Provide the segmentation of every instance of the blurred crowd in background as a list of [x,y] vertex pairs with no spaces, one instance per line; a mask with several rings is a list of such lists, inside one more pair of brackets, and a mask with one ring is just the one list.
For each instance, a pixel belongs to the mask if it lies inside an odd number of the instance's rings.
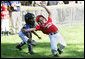
[[55,5],[62,4],[80,4],[85,2],[81,1],[21,1],[22,6],[23,5],[30,6],[36,6],[36,3],[44,2],[42,3],[45,4],[47,6]]
[[1,32],[3,36],[7,33],[8,37],[10,34],[10,29],[9,25],[10,27],[9,22],[10,19],[12,27],[13,34],[12,32],[13,35],[17,34],[20,30],[22,26],[22,19],[20,11],[20,7],[23,6],[31,6],[35,7],[38,5],[36,4],[42,2],[44,5],[49,6],[56,5],[69,4],[84,4],[84,1],[1,1]]

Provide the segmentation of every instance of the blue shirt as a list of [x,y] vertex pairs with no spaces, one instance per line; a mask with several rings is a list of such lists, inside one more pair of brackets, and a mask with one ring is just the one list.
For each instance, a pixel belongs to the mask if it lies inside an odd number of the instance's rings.
[[57,5],[58,3],[58,1],[48,1],[49,5]]
[[[23,27],[23,29],[30,29],[29,25],[25,24]],[[27,31],[27,32],[22,33],[27,36],[28,36],[28,32],[32,32],[31,31]]]
[[2,3],[1,1],[1,6],[4,5],[6,5],[8,8],[10,5],[8,1],[3,1]]
[[[21,4],[21,2],[19,1],[10,1],[10,4]],[[20,11],[20,6],[17,6],[17,9],[13,9],[15,8],[11,7],[12,12],[13,11]]]

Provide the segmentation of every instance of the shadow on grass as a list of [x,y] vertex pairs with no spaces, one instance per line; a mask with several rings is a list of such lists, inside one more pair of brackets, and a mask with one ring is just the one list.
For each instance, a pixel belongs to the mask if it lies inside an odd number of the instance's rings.
[[[33,47],[33,50],[35,50],[36,51],[34,55],[28,55],[28,54],[26,54],[26,51],[27,51],[27,46],[26,45],[22,47],[23,49],[22,51],[17,50],[15,47],[18,43],[15,44],[11,44],[11,43],[1,43],[1,58],[58,58],[58,57],[54,57],[51,52],[51,47],[50,47],[50,43],[49,42],[48,43],[46,42],[46,43],[40,43],[40,42],[37,42],[37,46]],[[80,51],[78,51],[80,49],[72,46],[75,46],[76,44],[68,44],[69,47],[67,47],[64,49],[64,54],[61,55],[59,58],[84,58],[84,51],[82,50]],[[42,50],[39,50],[39,49],[42,49]],[[25,49],[26,51],[24,51]],[[69,47],[71,47],[69,48]],[[72,47],[73,47],[73,48]],[[37,52],[38,51],[38,52]],[[50,52],[49,52],[50,51]]]
[[[26,52],[27,50],[28,52],[27,47],[25,44],[22,48],[24,49],[21,51],[20,51],[15,48],[18,43],[14,44],[8,43],[2,43],[1,46],[1,58],[48,58],[49,56],[44,55],[44,54],[43,50],[41,53],[34,52],[36,53],[34,55],[30,55],[26,54]],[[40,47],[41,48],[45,47],[44,44],[39,43],[40,46],[38,46],[38,45],[33,47],[33,49],[36,48],[38,47],[36,46]],[[26,51],[24,51],[25,48]]]

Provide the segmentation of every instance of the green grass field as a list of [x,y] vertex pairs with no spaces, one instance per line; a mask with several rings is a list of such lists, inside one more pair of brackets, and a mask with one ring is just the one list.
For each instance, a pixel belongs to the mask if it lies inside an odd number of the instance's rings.
[[60,57],[54,57],[51,52],[50,41],[49,37],[47,37],[49,36],[42,33],[43,32],[37,31],[37,32],[42,38],[42,40],[40,40],[34,35],[33,34],[33,39],[37,42],[37,46],[33,46],[33,49],[35,53],[34,55],[27,55],[26,53],[28,50],[26,45],[25,44],[22,48],[24,49],[21,51],[18,50],[14,47],[22,41],[18,36],[18,34],[14,35],[6,36],[1,36],[1,58],[84,58],[84,25],[75,25],[71,27],[65,26],[59,27],[59,29],[61,33],[61,34],[64,38],[65,42],[66,40],[67,46],[64,50],[64,52],[61,56],[60,54]]

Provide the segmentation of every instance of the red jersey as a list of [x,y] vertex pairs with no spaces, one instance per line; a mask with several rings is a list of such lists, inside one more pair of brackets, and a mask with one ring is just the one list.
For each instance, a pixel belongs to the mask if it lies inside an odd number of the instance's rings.
[[40,30],[45,34],[50,34],[50,33],[58,31],[58,28],[52,23],[52,19],[49,17],[48,16],[48,21],[42,25],[39,25],[35,27],[37,29],[35,30]]
[[1,19],[9,19],[9,12],[7,11],[1,11]]

